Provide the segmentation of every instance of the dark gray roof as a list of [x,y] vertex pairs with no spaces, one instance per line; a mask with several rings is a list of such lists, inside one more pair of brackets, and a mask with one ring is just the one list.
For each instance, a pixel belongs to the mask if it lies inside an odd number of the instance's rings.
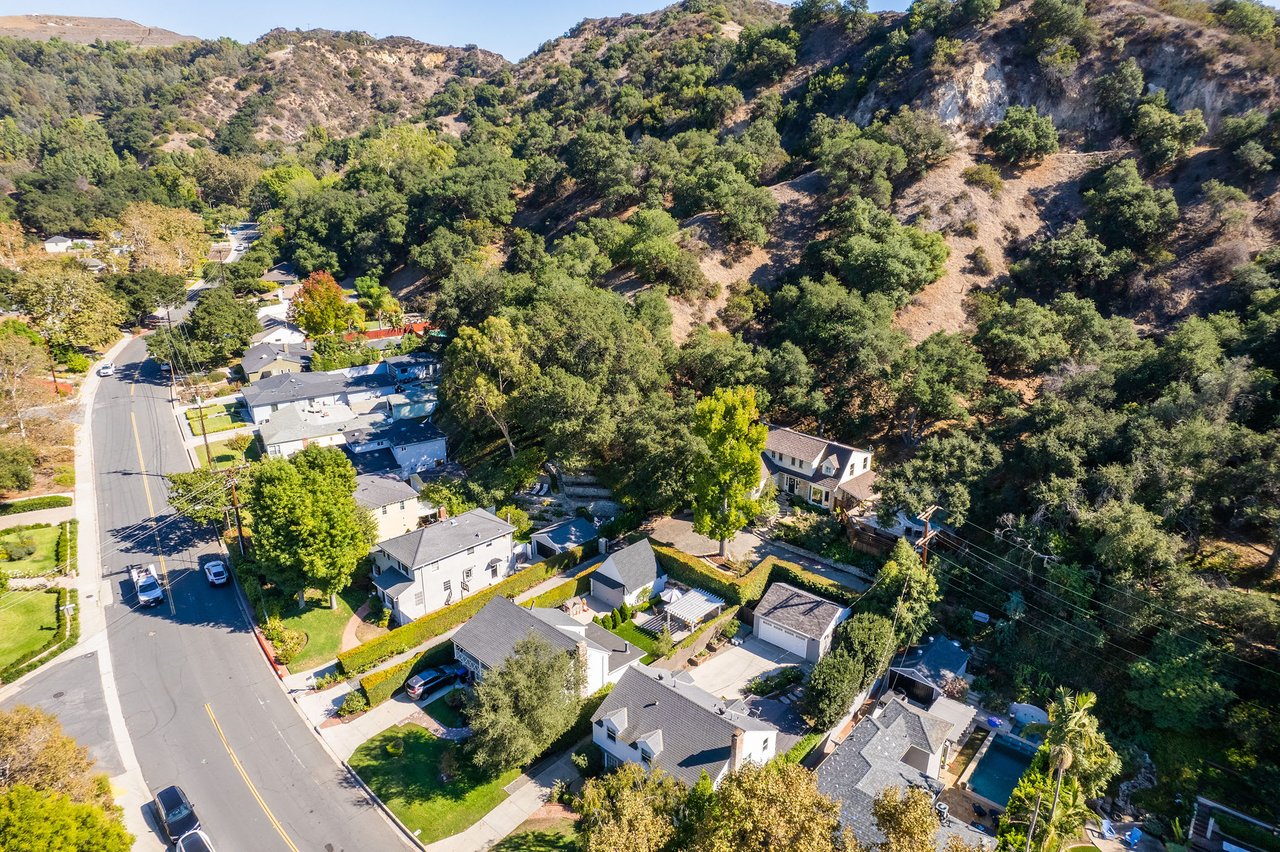
[[779,582],[771,585],[755,608],[755,614],[810,638],[820,639],[833,629],[843,612],[843,608],[838,604],[787,584]]
[[543,536],[556,545],[563,548],[575,547],[597,537],[598,531],[594,524],[588,519],[580,517],[573,517],[553,524],[539,530],[534,531],[533,535]]
[[598,578],[602,576],[620,582],[628,593],[653,585],[661,573],[649,539],[645,538],[611,554],[593,575]]
[[585,628],[585,637],[591,645],[601,648],[609,653],[609,671],[613,672],[645,656],[644,650],[594,623],[586,623]]
[[941,749],[951,725],[897,699],[891,699],[877,716],[864,718],[838,748],[817,767],[817,780],[819,791],[841,803],[841,823],[852,830],[863,844],[877,844],[885,840],[872,818],[872,805],[876,796],[889,787],[919,786],[940,789],[942,784],[902,760],[912,746],[931,753]]
[[292,349],[287,345],[263,342],[253,345],[244,352],[241,361],[241,367],[246,375],[257,372],[275,361],[280,360],[303,365],[309,364],[311,359],[311,353]]
[[382,591],[388,593],[392,598],[396,598],[413,587],[413,581],[403,573],[394,568],[387,568],[372,578],[375,586]]
[[262,280],[274,283],[278,283],[285,284],[297,282],[297,275],[292,266],[286,263],[281,263],[272,268],[262,275]]
[[341,373],[301,373],[278,374],[264,378],[245,386],[240,392],[251,407],[285,404],[350,392],[378,389],[394,386],[397,380],[384,374],[375,374],[350,378]]
[[343,431],[344,437],[348,443],[353,444],[384,440],[389,442],[392,447],[402,447],[445,438],[444,433],[427,418],[403,419],[370,425],[358,425]]
[[967,664],[970,655],[958,643],[943,636],[930,637],[925,642],[910,649],[902,656],[895,658],[892,668],[913,674],[916,678],[940,688],[943,682],[948,676],[961,674]]
[[611,716],[620,727],[618,739],[628,745],[641,738],[653,742],[652,734],[659,732],[661,747],[654,756],[653,762],[669,774],[692,786],[705,770],[715,780],[729,761],[734,732],[740,730],[767,731],[776,729],[769,723],[732,710],[721,700],[690,683],[677,679],[673,673],[639,665],[626,671],[592,718],[593,724]]
[[395,476],[383,474],[362,474],[356,476],[356,486],[354,497],[357,503],[364,508],[373,509],[407,500],[417,500],[418,494],[409,484]]
[[851,478],[840,484],[839,490],[847,493],[856,499],[864,501],[873,499],[876,493],[875,486],[878,476],[875,470],[868,470]]
[[766,450],[772,450],[819,465],[828,458],[835,457],[838,468],[843,469],[856,449],[840,443],[771,424],[767,424]]
[[807,473],[788,467],[765,455],[762,460],[769,475],[774,475],[781,472],[821,488],[832,489],[838,485],[838,478],[834,475],[822,474],[820,466],[811,473]]
[[478,660],[484,667],[492,669],[501,665],[511,654],[517,642],[532,634],[539,636],[555,647],[570,653],[576,649],[578,640],[536,616],[530,611],[501,596],[495,596],[475,615],[459,628],[453,637],[454,644]]
[[343,445],[341,448],[351,461],[358,474],[375,474],[382,473],[387,474],[400,471],[401,466],[390,447],[366,452],[355,452],[353,448]]
[[512,532],[516,529],[484,509],[473,509],[454,518],[447,519],[379,543],[378,547],[410,569],[430,564],[462,551]]

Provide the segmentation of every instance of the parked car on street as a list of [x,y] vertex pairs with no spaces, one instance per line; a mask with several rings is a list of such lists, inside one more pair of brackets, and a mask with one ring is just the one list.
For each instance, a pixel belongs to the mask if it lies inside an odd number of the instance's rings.
[[156,793],[153,804],[156,816],[170,841],[175,843],[186,835],[200,830],[200,822],[190,801],[180,787],[174,785],[163,789]]
[[211,586],[218,586],[226,584],[229,580],[229,574],[225,563],[220,560],[212,560],[205,563],[203,567],[204,572],[208,581]]
[[115,366],[112,362],[107,362],[99,367],[96,374],[101,377],[109,377],[114,375],[116,370]]
[[173,370],[172,364],[166,361],[167,362],[161,362],[160,367],[161,372],[166,375],[172,374]]
[[417,700],[444,686],[448,685],[467,675],[467,668],[457,662],[440,667],[426,670],[410,678],[406,683],[406,691],[412,700]]
[[215,852],[214,848],[208,836],[202,830],[196,830],[185,835],[178,840],[175,848],[175,852]]

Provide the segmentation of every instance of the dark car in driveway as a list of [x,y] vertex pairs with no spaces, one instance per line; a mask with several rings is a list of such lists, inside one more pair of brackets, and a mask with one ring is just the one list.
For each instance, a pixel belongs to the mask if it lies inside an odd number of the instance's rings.
[[200,822],[190,801],[180,787],[174,785],[163,789],[156,793],[153,804],[156,816],[170,842],[176,842],[185,835],[200,828]]
[[406,680],[406,691],[411,699],[418,700],[430,694],[441,687],[452,683],[465,676],[468,670],[458,662],[440,667],[426,670]]

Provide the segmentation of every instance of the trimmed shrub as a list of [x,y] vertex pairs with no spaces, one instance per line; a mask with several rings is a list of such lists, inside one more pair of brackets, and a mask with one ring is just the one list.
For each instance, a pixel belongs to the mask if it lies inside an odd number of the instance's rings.
[[386,659],[408,650],[463,623],[477,613],[492,598],[498,595],[513,598],[556,574],[563,568],[576,566],[582,559],[583,553],[595,546],[593,541],[548,559],[452,605],[428,614],[381,637],[376,638],[338,655],[338,661],[344,673],[351,676],[367,671]]
[[65,507],[73,504],[72,498],[61,495],[50,495],[9,502],[0,502],[0,516],[4,516],[45,509]]
[[768,556],[756,570],[763,566],[769,566],[769,582],[784,582],[801,589],[833,600],[844,605],[850,605],[861,597],[860,593],[838,582],[814,573],[797,564],[780,559],[774,556]]
[[350,692],[346,695],[341,705],[336,711],[338,716],[344,717],[361,712],[369,708],[369,703],[363,692],[358,689]]
[[76,538],[78,526],[78,520],[72,520],[67,524],[63,524],[55,548],[55,562],[61,572],[73,571],[77,568]]

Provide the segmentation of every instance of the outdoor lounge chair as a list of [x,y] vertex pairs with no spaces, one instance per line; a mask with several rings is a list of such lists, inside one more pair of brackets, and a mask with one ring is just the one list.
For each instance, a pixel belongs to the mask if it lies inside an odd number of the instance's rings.
[[1143,836],[1141,829],[1134,827],[1124,838],[1124,843],[1127,848],[1136,849]]
[[972,808],[975,815],[981,818],[985,818],[988,814],[987,810],[982,806],[976,803],[972,803]]
[[1110,819],[1101,819],[1100,831],[1102,838],[1110,840],[1115,840],[1118,836]]

